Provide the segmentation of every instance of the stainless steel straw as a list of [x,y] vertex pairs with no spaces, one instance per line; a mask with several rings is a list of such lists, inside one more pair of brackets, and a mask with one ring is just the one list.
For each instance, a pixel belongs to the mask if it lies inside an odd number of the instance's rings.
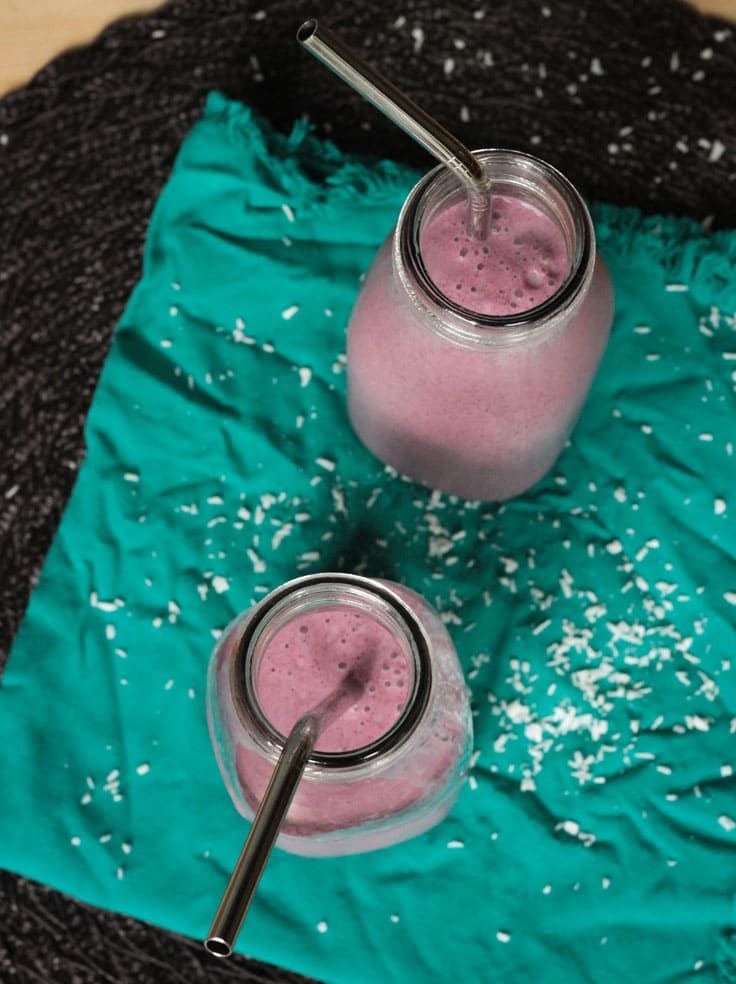
[[308,714],[299,720],[290,733],[255,817],[250,831],[215,916],[204,944],[209,952],[218,957],[230,956],[269,856],[287,813],[309,757],[320,732],[322,721],[317,714]]
[[480,162],[466,146],[417,105],[405,94],[367,63],[335,33],[319,25],[317,20],[312,19],[305,22],[297,31],[297,40],[356,91],[455,173],[468,190],[468,226],[473,239],[486,239],[491,208],[491,185]]
[[271,851],[277,838],[311,753],[322,731],[345,712],[348,707],[363,695],[365,684],[356,670],[350,670],[340,682],[339,686],[296,722],[287,739],[217,911],[204,944],[209,952],[218,957],[230,956]]

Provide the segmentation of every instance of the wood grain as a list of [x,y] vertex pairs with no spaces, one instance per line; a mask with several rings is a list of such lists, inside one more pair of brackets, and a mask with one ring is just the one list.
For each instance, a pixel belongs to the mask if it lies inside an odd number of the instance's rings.
[[150,11],[161,5],[162,0],[0,0],[0,95],[27,82],[33,74],[54,57],[66,49],[87,43],[95,38],[104,27],[123,16]]
[[701,12],[708,15],[717,16],[732,21],[736,21],[736,0],[690,0],[690,5]]

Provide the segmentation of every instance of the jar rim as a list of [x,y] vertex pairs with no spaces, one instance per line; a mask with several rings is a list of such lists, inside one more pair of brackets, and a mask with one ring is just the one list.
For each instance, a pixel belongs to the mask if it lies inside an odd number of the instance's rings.
[[275,729],[260,706],[253,680],[253,660],[255,644],[269,617],[284,611],[283,604],[290,598],[307,599],[310,588],[349,586],[359,590],[392,610],[397,628],[405,634],[413,660],[413,685],[405,707],[390,729],[370,744],[343,752],[312,751],[308,760],[309,765],[332,769],[347,769],[366,764],[398,749],[407,741],[423,717],[429,702],[432,685],[432,672],[429,639],[416,614],[396,593],[379,581],[359,575],[340,573],[320,573],[291,579],[270,593],[256,606],[241,635],[231,661],[230,681],[233,704],[241,724],[250,732],[255,724],[262,730],[263,736],[279,753],[287,737]]
[[429,275],[421,255],[419,236],[422,215],[421,210],[434,184],[449,173],[445,165],[440,164],[425,175],[410,192],[399,215],[396,233],[394,255],[401,273],[408,272],[425,299],[441,311],[449,313],[464,327],[494,329],[497,334],[512,334],[525,333],[569,306],[579,294],[590,272],[595,252],[595,235],[590,215],[584,201],[572,182],[550,164],[528,153],[501,148],[485,148],[473,151],[475,155],[485,155],[484,163],[521,165],[530,184],[535,179],[548,181],[561,196],[570,211],[579,241],[568,276],[560,288],[542,303],[518,314],[508,315],[483,314],[458,304],[440,290]]

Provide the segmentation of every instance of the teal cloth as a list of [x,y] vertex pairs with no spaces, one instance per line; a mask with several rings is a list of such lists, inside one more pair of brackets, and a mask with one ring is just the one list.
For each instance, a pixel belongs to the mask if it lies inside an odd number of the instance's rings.
[[181,151],[151,220],[143,272],[115,335],[87,423],[88,453],[0,686],[0,864],[92,902],[198,937],[204,935],[246,831],[221,782],[208,737],[204,701],[206,665],[215,636],[237,612],[298,572],[346,569],[402,580],[437,605],[452,632],[473,693],[478,758],[448,820],[412,842],[372,854],[320,861],[275,853],[239,941],[243,952],[340,984],[421,981],[667,982],[735,980],[736,743],[736,563],[736,360],[736,233],[705,234],[691,222],[595,206],[597,235],[617,289],[614,333],[580,423],[555,469],[529,493],[503,506],[469,503],[426,490],[383,467],[352,434],[345,412],[344,329],[361,277],[417,175],[389,162],[368,164],[345,157],[298,124],[289,138],[274,133],[246,108],[214,94]]

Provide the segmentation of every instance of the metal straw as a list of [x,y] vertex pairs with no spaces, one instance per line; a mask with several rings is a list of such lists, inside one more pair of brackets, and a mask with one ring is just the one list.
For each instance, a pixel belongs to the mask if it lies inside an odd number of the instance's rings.
[[405,94],[367,63],[335,33],[319,25],[315,18],[305,22],[297,31],[297,40],[343,80],[455,173],[468,190],[468,226],[471,236],[476,239],[486,239],[491,208],[490,182],[480,162],[465,145],[417,105]]
[[276,840],[321,728],[321,717],[309,713],[299,720],[290,733],[255,817],[250,831],[215,916],[204,944],[209,952],[218,957],[229,957],[231,953],[273,846]]
[[214,918],[204,945],[211,954],[222,958],[230,956],[271,851],[277,838],[311,753],[321,732],[346,711],[347,707],[363,695],[365,684],[356,670],[351,669],[340,682],[339,686],[306,714],[299,719],[292,729],[285,743],[277,764],[254,819],[250,831]]

